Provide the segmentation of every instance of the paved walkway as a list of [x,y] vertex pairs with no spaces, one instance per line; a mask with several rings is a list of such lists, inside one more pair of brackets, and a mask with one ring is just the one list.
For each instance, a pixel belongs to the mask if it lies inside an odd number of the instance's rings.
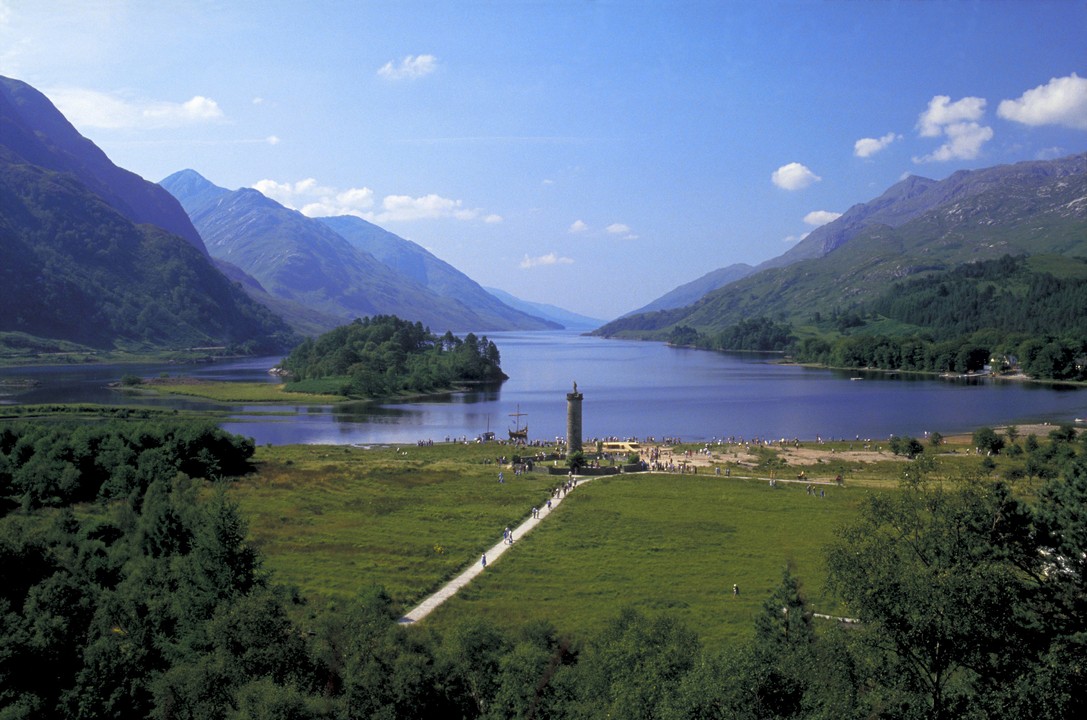
[[[432,595],[428,597],[398,621],[402,624],[410,624],[420,621],[485,570],[478,558],[472,565]],[[552,507],[548,509],[545,502],[539,507],[539,518],[530,517],[513,529],[514,544],[510,545],[504,540],[500,541],[492,547],[486,550],[487,565],[490,566],[508,550],[512,549],[528,533],[553,512],[554,512],[566,496],[560,492],[558,496],[551,498]],[[593,476],[573,476],[578,484],[566,494],[576,491],[577,488],[591,480]]]

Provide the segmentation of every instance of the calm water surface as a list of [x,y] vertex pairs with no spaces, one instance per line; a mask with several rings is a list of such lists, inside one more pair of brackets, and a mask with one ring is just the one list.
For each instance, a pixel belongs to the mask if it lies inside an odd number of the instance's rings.
[[[717,353],[671,348],[661,344],[597,339],[564,332],[487,334],[500,348],[503,369],[511,378],[499,387],[445,395],[422,402],[379,405],[364,403],[317,407],[287,405],[229,406],[228,430],[253,437],[258,443],[412,443],[418,440],[475,437],[488,430],[503,438],[519,410],[532,438],[548,440],[565,434],[565,395],[576,381],[582,394],[585,437],[679,437],[689,441],[723,437],[878,438],[892,434],[921,436],[928,431],[951,433],[988,425],[1064,422],[1087,417],[1087,390],[1012,382],[962,381],[812,369],[774,364],[777,356]],[[0,402],[90,402],[222,410],[224,406],[193,400],[125,395],[105,387],[127,372],[153,377],[164,373],[222,379],[277,381],[266,372],[279,358],[262,358],[194,366],[129,366],[18,368],[0,371],[0,377],[33,378],[41,383],[32,389],[0,388]]]

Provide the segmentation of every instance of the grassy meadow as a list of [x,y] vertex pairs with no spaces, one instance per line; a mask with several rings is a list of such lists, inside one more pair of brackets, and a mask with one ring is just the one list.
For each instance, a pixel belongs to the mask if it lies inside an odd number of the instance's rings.
[[[599,628],[627,603],[649,613],[667,611],[681,618],[712,644],[749,634],[753,618],[789,563],[817,612],[840,613],[839,603],[825,591],[824,547],[833,539],[835,528],[853,518],[865,493],[893,488],[905,465],[888,453],[869,463],[811,460],[807,477],[824,481],[843,468],[849,476],[845,487],[826,486],[826,498],[806,494],[804,483],[780,482],[772,489],[764,479],[744,479],[741,475],[763,476],[768,463],[779,478],[793,478],[801,466],[783,464],[789,454],[723,452],[715,459],[733,469],[732,477],[716,476],[706,467],[697,474],[636,474],[597,478],[582,484],[550,518],[424,623],[442,626],[468,614],[483,614],[510,628],[534,618],[547,618],[563,632],[579,636]],[[559,478],[533,473],[515,478],[507,466],[503,485],[497,482],[497,456],[513,452],[507,445],[440,445],[429,447],[286,446],[257,448],[257,472],[232,484],[232,494],[249,520],[250,534],[279,581],[297,586],[314,607],[350,596],[370,584],[381,584],[406,610],[478,559],[483,551],[501,539],[501,528],[522,522],[533,505],[542,505]],[[730,591],[735,582],[742,590],[737,598]]]
[[[440,625],[469,614],[485,615],[511,627],[543,616],[564,632],[578,636],[598,630],[626,604],[648,614],[665,611],[681,619],[711,645],[750,634],[756,612],[778,584],[787,563],[800,578],[815,611],[833,614],[841,611],[837,602],[824,591],[825,567],[823,548],[832,540],[835,528],[853,516],[866,489],[828,488],[826,498],[807,494],[804,484],[781,483],[771,488],[767,482],[701,475],[636,474],[597,478],[577,489],[552,517],[427,620]],[[732,584],[739,585],[740,595],[732,595]]]

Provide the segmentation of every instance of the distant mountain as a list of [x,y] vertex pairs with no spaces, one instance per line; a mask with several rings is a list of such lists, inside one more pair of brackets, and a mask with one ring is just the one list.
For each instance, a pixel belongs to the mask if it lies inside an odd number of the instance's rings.
[[[298,340],[281,319],[253,301],[213,266],[201,243],[195,243],[147,221],[157,216],[153,210],[180,206],[156,186],[112,165],[94,145],[74,132],[66,120],[30,87],[5,78],[0,84],[0,260],[0,333],[13,333],[53,341],[70,342],[97,349],[172,349],[228,345],[237,348],[276,353]],[[123,209],[114,205],[124,199],[153,199],[142,211],[127,200]],[[130,216],[134,213],[145,221],[137,225]],[[12,87],[21,101],[11,101]],[[189,232],[200,241],[190,223]]]
[[485,288],[486,291],[507,305],[558,324],[561,328],[571,330],[590,330],[601,326],[605,321],[601,319],[589,317],[569,311],[555,305],[526,301],[516,297],[507,292],[494,288]]
[[598,334],[661,337],[675,327],[683,325],[713,333],[747,318],[762,316],[803,324],[820,315],[848,310],[875,296],[900,279],[923,273],[945,271],[966,263],[1012,255],[1087,256],[1087,153],[1056,160],[1027,162],[957,173],[942,181],[908,178],[871,202],[855,206],[837,220],[819,229],[779,258],[759,266],[758,272],[713,292],[684,308],[621,318],[600,329]]
[[466,275],[420,246],[367,221],[353,216],[317,218],[323,223],[360,250],[369,253],[390,268],[444,298],[457,301],[470,307],[485,323],[475,330],[517,329],[522,330],[557,329],[562,325],[543,315],[507,302],[487,291]]
[[161,181],[161,185],[177,197],[204,239],[211,256],[233,264],[252,277],[271,295],[303,306],[318,313],[348,321],[361,317],[387,314],[422,323],[438,333],[449,331],[516,329],[514,323],[497,323],[468,303],[441,295],[386,265],[371,254],[358,248],[324,223],[288,209],[249,187],[231,191],[213,185],[193,170],[183,170]]
[[683,307],[692,304],[708,293],[741,279],[755,272],[755,267],[742,263],[727,266],[710,272],[693,281],[680,286],[653,301],[645,306],[626,314],[631,315]]
[[47,170],[70,173],[127,219],[136,224],[152,224],[183,238],[206,254],[201,238],[179,203],[159,186],[115,165],[100,149],[78,132],[44,95],[26,83],[0,76],[0,138],[13,157]]

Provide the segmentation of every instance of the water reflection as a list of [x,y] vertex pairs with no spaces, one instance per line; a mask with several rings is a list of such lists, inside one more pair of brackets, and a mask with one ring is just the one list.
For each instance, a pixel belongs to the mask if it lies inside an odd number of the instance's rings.
[[1087,395],[1083,389],[982,379],[950,380],[910,374],[822,370],[777,364],[778,355],[712,353],[630,341],[609,341],[566,333],[488,333],[501,350],[503,368],[510,378],[506,383],[428,397],[419,402],[354,402],[333,406],[240,404],[224,406],[195,399],[120,393],[106,386],[128,372],[154,377],[164,372],[213,379],[279,382],[267,372],[280,358],[262,358],[187,367],[154,365],[51,368],[12,368],[0,370],[0,377],[30,378],[40,383],[33,388],[0,387],[0,403],[89,402],[228,412],[225,429],[253,437],[259,443],[409,443],[419,440],[474,437],[488,431],[503,439],[516,420],[511,415],[520,409],[533,438],[552,439],[565,433],[565,396],[574,380],[584,394],[584,429],[586,436],[679,436],[693,441],[721,437],[885,437],[891,433],[919,436],[934,429],[945,434],[987,425],[1087,418]]

